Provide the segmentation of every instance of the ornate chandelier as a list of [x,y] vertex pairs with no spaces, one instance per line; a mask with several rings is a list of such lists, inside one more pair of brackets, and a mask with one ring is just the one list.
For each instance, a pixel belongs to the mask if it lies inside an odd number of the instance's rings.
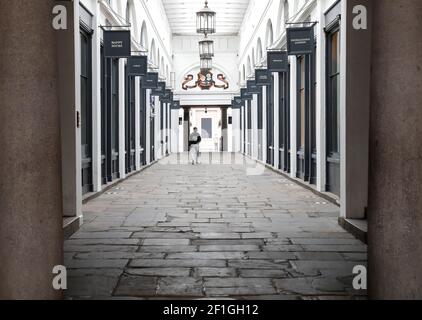
[[212,58],[208,58],[206,57],[202,58],[201,56],[200,63],[200,67],[202,71],[208,71],[212,69]]
[[202,34],[206,36],[209,34],[214,34],[216,31],[215,24],[216,12],[213,11],[209,9],[208,4],[208,0],[206,0],[205,3],[205,7],[198,12],[197,13],[197,33]]
[[216,12],[209,9],[207,0],[205,2],[205,7],[197,13],[197,33],[205,35],[204,36],[203,40],[199,41],[200,66],[200,70],[196,82],[193,74],[188,74],[185,78],[182,84],[183,90],[193,89],[198,87],[202,90],[209,90],[213,87],[226,90],[229,88],[229,83],[223,74],[217,74],[218,83],[214,80],[212,70],[213,66],[214,48],[214,41],[209,39],[207,35],[216,33],[215,22],[216,16]]
[[200,59],[201,58],[210,58],[214,57],[214,41],[205,38],[199,42]]

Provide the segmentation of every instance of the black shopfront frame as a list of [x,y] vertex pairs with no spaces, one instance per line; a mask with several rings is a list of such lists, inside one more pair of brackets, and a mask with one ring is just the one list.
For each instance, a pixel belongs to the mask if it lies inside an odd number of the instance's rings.
[[339,118],[340,107],[337,103],[339,89],[334,86],[335,79],[340,77],[340,70],[333,70],[332,51],[333,45],[332,38],[337,32],[340,36],[340,21],[338,20],[325,29],[326,37],[326,102],[326,183],[326,190],[340,196],[340,154],[341,150],[340,139],[340,124],[338,120]]
[[135,76],[130,75],[129,65],[127,63],[125,70],[126,87],[125,120],[125,152],[126,174],[130,173],[136,170],[136,149],[135,126]]
[[[316,42],[314,42],[314,48],[313,53],[301,56],[298,56],[297,70],[297,145],[298,147],[296,156],[297,164],[296,177],[312,184],[316,184],[317,159],[316,158],[316,86],[316,63],[315,59],[316,55]],[[304,80],[304,101],[303,99],[304,106],[301,105],[302,101],[301,90],[303,80]],[[304,117],[304,128],[302,128],[302,117]],[[300,59],[304,59],[304,64],[299,63]],[[304,73],[305,79],[301,78]],[[302,67],[305,69],[302,72]]]
[[279,72],[279,160],[279,169],[287,173],[291,173],[291,154],[290,113],[290,66],[289,64],[287,72]]
[[267,88],[266,97],[267,101],[266,105],[267,119],[267,128],[266,132],[267,136],[267,151],[266,161],[268,165],[274,166],[275,162],[275,155],[274,144],[275,146],[274,127],[275,123],[274,118],[275,113],[274,106],[274,76],[272,73],[270,76],[271,82],[270,80],[270,85],[265,88]]
[[146,153],[146,141],[147,143],[146,136],[147,132],[146,127],[147,129],[147,122],[146,95],[146,91],[147,90],[142,87],[142,81],[140,81],[140,110],[139,108],[140,116],[140,158],[141,166],[145,166],[147,164]]
[[92,114],[93,110],[92,105],[92,31],[88,26],[81,22],[80,30],[81,69],[80,77],[81,87],[81,109],[80,113],[81,133],[81,169],[82,191],[82,195],[93,191],[93,118]]

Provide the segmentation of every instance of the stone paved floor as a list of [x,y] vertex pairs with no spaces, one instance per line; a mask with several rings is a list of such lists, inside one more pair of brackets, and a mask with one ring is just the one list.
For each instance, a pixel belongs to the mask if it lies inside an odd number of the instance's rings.
[[277,174],[260,166],[256,168],[260,175],[247,175],[246,167],[254,169],[250,163],[234,165],[204,164],[196,166],[167,163],[176,161],[176,156],[172,156],[131,178],[84,206],[85,225],[65,244],[65,258],[69,273],[68,298],[83,299],[119,299],[128,298],[151,299],[197,299],[212,298],[249,299],[344,299],[365,298],[365,292],[356,292],[351,287],[353,266],[366,264],[366,246],[339,227],[337,221],[339,208]]

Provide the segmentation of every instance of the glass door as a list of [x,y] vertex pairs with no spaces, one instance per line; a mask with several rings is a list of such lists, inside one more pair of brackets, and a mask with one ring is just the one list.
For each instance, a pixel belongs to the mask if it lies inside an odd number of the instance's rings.
[[80,118],[81,122],[81,144],[82,166],[82,192],[85,194],[93,191],[93,183],[92,172],[93,168],[92,155],[92,70],[91,72],[92,64],[91,57],[92,53],[91,48],[91,36],[85,31],[81,29],[80,36],[81,64],[81,72],[80,76],[81,86],[81,114]]
[[339,25],[326,34],[327,36],[327,86],[327,110],[326,114],[327,132],[327,191],[328,191],[340,196],[340,154],[341,150],[340,141],[340,68],[340,38]]

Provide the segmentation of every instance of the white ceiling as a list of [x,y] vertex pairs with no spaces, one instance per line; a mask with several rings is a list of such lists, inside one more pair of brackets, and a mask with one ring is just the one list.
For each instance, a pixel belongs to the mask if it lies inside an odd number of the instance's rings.
[[[172,31],[173,35],[188,35],[195,34],[196,30],[196,12],[203,8],[206,0],[162,0]],[[216,22],[217,35],[238,34],[246,12],[250,0],[209,0],[209,8],[217,13]]]

